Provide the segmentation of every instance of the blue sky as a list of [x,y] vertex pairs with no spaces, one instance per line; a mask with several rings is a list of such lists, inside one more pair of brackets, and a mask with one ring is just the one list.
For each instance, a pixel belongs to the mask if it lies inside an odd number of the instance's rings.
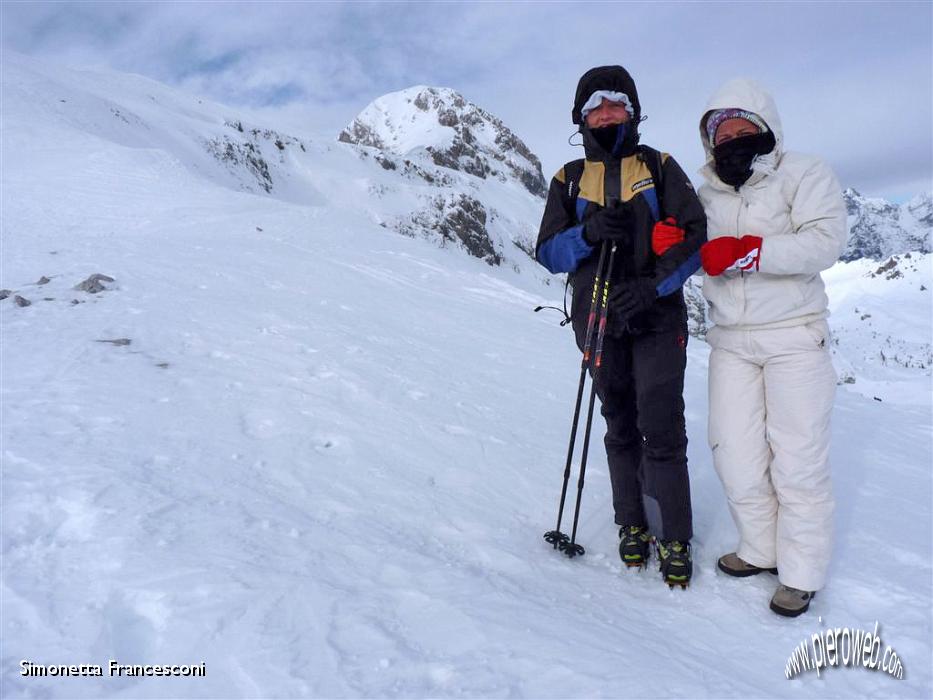
[[142,74],[229,105],[257,109],[275,125],[332,137],[375,97],[416,84],[449,86],[501,118],[541,157],[546,177],[581,151],[568,145],[572,96],[578,76],[594,65],[621,63],[635,76],[647,122],[642,126],[643,141],[672,153],[691,175],[703,163],[697,124],[709,95],[725,80],[738,76],[754,77],[773,92],[783,117],[786,147],[822,155],[834,166],[843,184],[871,195],[901,199],[933,187],[933,2],[730,2],[474,3],[186,2],[138,3],[120,2],[2,3],[2,47],[76,67],[103,68]]

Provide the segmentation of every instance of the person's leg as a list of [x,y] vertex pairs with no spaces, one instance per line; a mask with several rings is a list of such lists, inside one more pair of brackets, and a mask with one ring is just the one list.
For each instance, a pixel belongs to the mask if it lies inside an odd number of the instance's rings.
[[744,561],[757,567],[770,568],[776,564],[777,501],[769,474],[771,454],[765,431],[765,406],[764,375],[758,359],[750,354],[747,331],[731,331],[713,327],[707,337],[712,349],[709,361],[709,440],[715,468],[723,485],[731,513],[739,534],[739,542],[736,553]]
[[642,440],[636,428],[636,415],[633,382],[631,376],[631,340],[627,337],[614,337],[606,336],[604,342],[602,365],[596,373],[595,385],[601,404],[601,412],[606,421],[607,429],[604,440],[613,495],[613,503],[616,525],[646,526],[639,473],[642,454]]
[[692,538],[692,516],[686,454],[687,439],[685,430],[683,388],[686,359],[687,332],[686,328],[632,336],[632,359],[638,431],[643,439],[643,465],[642,484],[648,521],[658,539],[688,541]]
[[771,476],[779,504],[777,518],[777,564],[781,583],[805,591],[818,591],[825,583],[832,545],[832,518],[834,507],[829,464],[830,418],[835,396],[836,376],[830,359],[828,326],[822,322],[770,332],[763,343],[773,345],[768,350],[775,353],[764,366],[768,434],[773,454]]

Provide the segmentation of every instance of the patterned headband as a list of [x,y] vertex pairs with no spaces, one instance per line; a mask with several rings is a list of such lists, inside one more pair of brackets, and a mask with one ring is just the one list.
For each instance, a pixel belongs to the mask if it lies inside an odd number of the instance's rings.
[[728,108],[714,111],[707,120],[706,127],[707,134],[710,144],[714,144],[716,132],[723,122],[732,119],[739,118],[747,120],[753,124],[758,128],[760,133],[765,133],[769,131],[769,128],[763,119],[758,115],[752,112],[738,108]]

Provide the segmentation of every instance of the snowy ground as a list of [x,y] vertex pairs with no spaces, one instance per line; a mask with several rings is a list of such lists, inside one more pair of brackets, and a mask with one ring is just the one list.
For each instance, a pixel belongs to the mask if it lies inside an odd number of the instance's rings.
[[[25,308],[2,302],[2,697],[931,697],[931,412],[928,372],[888,385],[912,388],[915,401],[880,401],[843,386],[838,394],[833,447],[837,536],[829,586],[801,619],[781,619],[767,609],[774,579],[731,580],[715,573],[715,559],[735,545],[735,532],[705,444],[707,346],[692,341],[686,391],[695,518],[696,576],[689,591],[669,590],[654,572],[623,572],[617,558],[605,458],[593,450],[578,537],[588,554],[573,562],[547,548],[540,534],[553,526],[579,360],[569,332],[531,308],[559,296],[535,279],[386,231],[347,210],[290,204],[214,186],[154,151],[61,149],[44,154],[12,139],[4,141],[1,283],[34,302]],[[825,625],[872,629],[876,620],[907,669],[904,681],[859,669],[836,668],[788,682],[783,668],[795,646]],[[125,663],[207,663],[207,678],[22,678],[19,664],[106,664],[110,658]],[[93,296],[70,288],[94,272],[116,278],[109,290]]]

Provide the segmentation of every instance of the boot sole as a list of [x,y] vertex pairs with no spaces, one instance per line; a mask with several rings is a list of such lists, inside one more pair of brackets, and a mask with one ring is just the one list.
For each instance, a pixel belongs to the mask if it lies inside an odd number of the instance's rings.
[[716,562],[719,570],[728,575],[734,577],[741,578],[753,576],[765,572],[777,575],[778,571],[777,568],[760,568],[756,567],[740,570],[732,569],[722,564],[722,562]]
[[647,568],[648,562],[650,558],[650,551],[643,556],[639,555],[628,555],[628,558],[620,552],[620,558],[623,564],[628,568]]
[[784,608],[777,605],[772,601],[769,606],[772,611],[781,616],[793,618],[798,616],[808,611],[810,603],[810,601],[802,608],[795,610]]

